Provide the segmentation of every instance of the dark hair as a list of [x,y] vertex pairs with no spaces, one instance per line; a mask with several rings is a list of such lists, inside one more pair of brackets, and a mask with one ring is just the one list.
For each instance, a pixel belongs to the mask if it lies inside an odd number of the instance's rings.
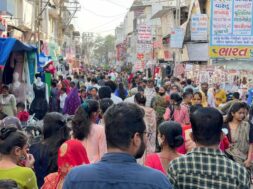
[[192,80],[191,79],[187,79],[186,82],[187,85],[191,85],[192,84]]
[[118,92],[119,90],[119,96],[123,101],[126,97],[126,89],[125,91],[123,83],[119,83]]
[[191,88],[186,88],[185,92],[187,92],[193,94],[194,94],[194,90]]
[[62,89],[61,87],[61,91],[65,92],[65,94],[67,90],[65,90],[67,89],[63,87]]
[[239,99],[240,97],[240,93],[239,92],[235,92],[234,91],[233,96],[235,99]]
[[0,189],[18,189],[18,185],[17,185],[16,181],[12,180],[0,180]]
[[41,79],[42,75],[41,73],[36,73],[35,76],[36,80],[39,76]]
[[174,149],[181,146],[184,142],[184,140],[182,134],[182,128],[180,124],[176,122],[172,121],[167,121],[160,124],[158,129],[159,129],[160,134],[163,136],[165,136],[165,141],[169,146],[170,148]]
[[159,87],[155,87],[156,94],[157,93],[159,93]]
[[195,92],[193,95],[193,96],[198,95],[201,99],[202,101],[203,98],[201,93],[199,92]]
[[113,105],[113,101],[109,98],[105,98],[101,100],[100,103],[100,108],[102,112],[103,115],[109,107]]
[[113,94],[117,88],[117,87],[116,83],[110,80],[106,82],[105,81],[105,86],[111,87],[110,88]]
[[176,101],[178,105],[181,104],[182,100],[183,100],[181,96],[177,93],[172,93],[170,97],[170,99],[175,101],[175,103]]
[[177,89],[179,93],[180,89],[178,85],[173,85],[172,84],[171,89],[173,88],[177,88]]
[[111,98],[111,91],[110,87],[106,86],[102,86],[104,87],[99,88],[98,93],[100,99],[109,98]]
[[59,80],[63,80],[63,76],[61,75],[58,76]]
[[228,123],[232,121],[233,119],[233,115],[231,115],[237,112],[241,109],[245,109],[245,104],[241,102],[237,102],[233,104],[229,110],[228,114],[227,115],[226,121],[224,122]]
[[143,105],[145,106],[146,102],[146,97],[140,93],[137,93],[135,96],[135,100],[138,104]]
[[13,149],[14,147],[18,147],[22,148],[27,144],[28,140],[27,136],[21,131],[14,127],[5,127],[0,130],[0,153],[5,155],[9,155]]
[[57,81],[53,80],[51,84],[53,86],[51,87],[56,87],[57,85]]
[[91,78],[89,77],[87,77],[87,81],[90,82],[91,80]]
[[208,86],[208,83],[207,82],[203,82],[202,84],[201,82],[201,86],[206,85]]
[[99,108],[99,105],[97,101],[93,100],[85,100],[84,102],[77,110],[72,121],[72,127],[74,138],[81,140],[85,139],[89,134],[90,132],[92,122],[91,121],[91,117],[92,113],[97,112]]
[[3,85],[2,88],[3,91],[4,89],[8,91],[9,91],[9,87],[7,85]]
[[106,138],[108,147],[112,147],[117,148],[124,150],[129,147],[130,143],[131,140],[135,133],[141,133],[141,134],[146,130],[146,126],[144,120],[143,121],[144,115],[144,110],[138,107],[137,105],[129,103],[123,103],[125,102],[115,105],[111,106],[106,112],[104,117],[105,121],[105,126]]
[[190,108],[190,114],[194,113],[195,111],[201,108],[202,108],[204,107],[200,104],[195,104],[197,105],[192,105]]
[[92,87],[88,90],[91,91],[94,89],[97,91],[98,91],[97,87]]
[[72,88],[76,87],[76,86],[75,82],[71,81],[70,84],[70,85]]
[[190,122],[191,120],[193,134],[194,142],[198,143],[202,145],[209,146],[216,145],[220,143],[220,138],[222,131],[223,119],[222,115],[217,109],[213,108],[200,108],[193,112],[190,116]]
[[68,75],[67,80],[72,81],[72,78],[69,76]]
[[60,140],[65,142],[65,140],[67,140],[69,136],[69,129],[67,128],[65,119],[63,115],[59,113],[55,112],[51,112],[46,114],[43,121],[44,122],[43,127],[43,135],[45,140],[52,138],[54,139],[52,140]]
[[96,78],[92,78],[91,81],[92,83],[96,83],[97,85],[98,82]]
[[20,102],[18,103],[17,103],[16,107],[19,108],[25,109],[25,105],[24,102]]
[[191,92],[187,91],[185,91],[182,96],[183,98],[184,99],[188,97],[189,95],[193,95]]

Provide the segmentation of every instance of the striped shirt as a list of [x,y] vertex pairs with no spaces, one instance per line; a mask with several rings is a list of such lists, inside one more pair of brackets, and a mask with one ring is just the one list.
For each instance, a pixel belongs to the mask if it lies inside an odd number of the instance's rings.
[[168,172],[168,176],[170,181],[175,189],[187,189],[191,188],[198,189],[250,189],[250,176],[246,169],[239,164],[234,162],[226,157],[226,155],[221,152],[222,151],[209,148],[200,147],[195,149],[191,152],[186,155],[172,161],[169,166]]

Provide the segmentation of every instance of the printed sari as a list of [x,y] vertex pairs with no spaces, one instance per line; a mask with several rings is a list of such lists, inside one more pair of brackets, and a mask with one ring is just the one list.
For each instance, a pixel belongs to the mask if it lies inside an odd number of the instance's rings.
[[62,189],[65,177],[68,173],[73,167],[85,164],[89,164],[89,161],[87,155],[86,150],[80,141],[76,140],[68,140],[61,146],[58,152],[58,172],[50,174],[46,177],[45,178],[45,182],[41,189]]

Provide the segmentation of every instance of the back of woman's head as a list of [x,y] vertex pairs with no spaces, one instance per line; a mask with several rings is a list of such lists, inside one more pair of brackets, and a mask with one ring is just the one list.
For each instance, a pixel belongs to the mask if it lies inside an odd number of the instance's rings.
[[100,109],[102,113],[103,115],[109,107],[113,105],[113,101],[109,98],[104,98],[106,99],[102,99],[100,102]]
[[0,180],[0,189],[18,189],[18,185],[17,185],[16,181],[12,180]]
[[12,150],[16,147],[23,148],[27,143],[28,139],[26,135],[21,131],[14,127],[5,127],[0,130],[0,154],[9,155],[11,154]]
[[159,132],[162,137],[163,135],[165,139],[164,143],[167,143],[170,148],[174,149],[181,146],[184,142],[184,140],[182,134],[182,129],[180,124],[176,122],[172,121],[168,121],[161,123],[159,126]]
[[181,104],[182,100],[183,100],[181,96],[177,93],[172,93],[170,97],[170,99],[175,101],[176,102],[178,103],[176,104]]
[[99,106],[98,102],[94,100],[85,100],[83,104],[78,108],[72,121],[72,129],[74,137],[75,138],[79,140],[83,140],[84,139],[88,136],[90,132],[90,128],[92,123],[92,114],[98,112]]
[[55,140],[61,140],[61,139],[65,141],[66,140],[69,138],[69,130],[66,124],[66,121],[63,115],[59,113],[55,112],[50,112],[52,113],[47,113],[43,121],[44,122],[43,129],[44,140],[51,138],[55,138]]
[[70,168],[84,164],[89,164],[89,160],[88,159],[86,150],[81,142],[77,140],[69,140],[64,143],[63,143],[59,149],[58,154],[58,170],[60,174],[64,174],[65,177],[66,175],[70,169]]
[[119,87],[118,85],[119,89],[124,89],[124,87],[123,83],[119,83]]
[[237,112],[241,109],[245,109],[245,104],[241,102],[237,102],[235,103],[231,106],[231,107],[229,111],[226,119],[226,123],[228,123],[232,121],[234,116],[232,115]]
[[141,105],[145,105],[146,101],[146,97],[142,94],[141,93],[137,93],[135,96],[135,99],[136,103],[137,103]]

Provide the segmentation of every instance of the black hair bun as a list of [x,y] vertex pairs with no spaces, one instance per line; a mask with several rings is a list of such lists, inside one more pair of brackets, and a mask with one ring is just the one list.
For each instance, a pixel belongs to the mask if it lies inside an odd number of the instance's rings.
[[10,134],[17,131],[17,128],[13,127],[9,127],[7,128],[5,127],[1,129],[0,132],[0,138],[1,140],[5,140]]
[[183,145],[184,141],[184,138],[180,135],[176,136],[174,139],[173,144],[169,144],[170,146],[170,147],[174,148],[181,147],[179,146]]

